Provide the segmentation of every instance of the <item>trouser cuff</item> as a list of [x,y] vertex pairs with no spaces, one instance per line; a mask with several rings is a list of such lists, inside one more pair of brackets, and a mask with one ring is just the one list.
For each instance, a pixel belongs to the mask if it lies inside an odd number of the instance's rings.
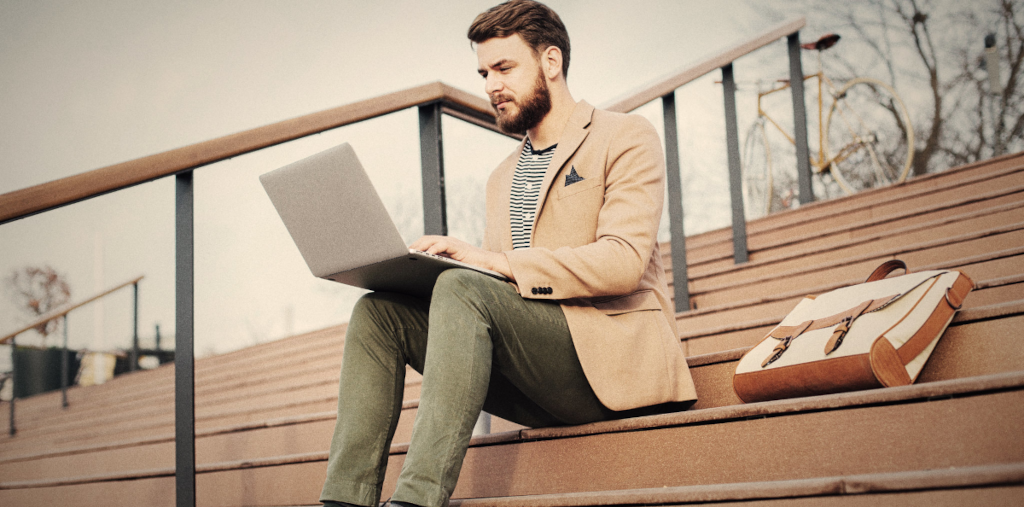
[[381,485],[377,484],[370,484],[347,481],[332,480],[328,480],[325,484],[320,497],[321,502],[327,500],[338,502],[343,502],[362,506],[373,507],[379,505]]

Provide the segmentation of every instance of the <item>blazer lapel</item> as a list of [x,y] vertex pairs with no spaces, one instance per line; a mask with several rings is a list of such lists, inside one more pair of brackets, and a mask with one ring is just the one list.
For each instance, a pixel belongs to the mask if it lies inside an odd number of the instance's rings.
[[[541,187],[535,215],[533,232],[531,234],[531,246],[536,232],[536,227],[551,187],[555,178],[559,174],[566,163],[578,149],[589,133],[589,127],[595,108],[582,99],[575,107],[573,112],[568,121],[560,138],[551,162],[545,174]],[[511,245],[511,231],[509,220],[508,234]]]

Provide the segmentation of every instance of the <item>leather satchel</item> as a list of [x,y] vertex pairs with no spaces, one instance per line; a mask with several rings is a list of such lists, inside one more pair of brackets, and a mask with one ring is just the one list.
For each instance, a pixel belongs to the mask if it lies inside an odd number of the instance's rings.
[[[911,274],[902,260],[890,260],[878,267],[864,283],[842,288],[816,296],[807,296],[764,339],[745,354],[739,362],[733,381],[734,391],[744,403],[911,384],[915,381],[941,336],[973,286],[973,281],[958,271],[924,271]],[[907,274],[886,279],[896,269],[903,269]]]

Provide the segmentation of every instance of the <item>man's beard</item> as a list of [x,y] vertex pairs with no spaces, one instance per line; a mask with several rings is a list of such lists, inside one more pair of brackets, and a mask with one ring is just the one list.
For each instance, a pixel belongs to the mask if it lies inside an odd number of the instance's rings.
[[521,101],[513,99],[519,113],[511,113],[507,107],[504,112],[497,110],[495,100],[504,100],[510,98],[502,95],[492,96],[492,103],[495,107],[497,125],[503,132],[515,134],[523,134],[528,130],[536,126],[547,114],[551,108],[550,93],[542,73],[538,71],[538,76],[535,86],[528,96],[523,97]]

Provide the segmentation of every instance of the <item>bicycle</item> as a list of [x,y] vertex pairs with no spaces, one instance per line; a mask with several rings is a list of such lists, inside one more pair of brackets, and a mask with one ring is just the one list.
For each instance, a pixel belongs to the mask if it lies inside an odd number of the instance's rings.
[[[800,45],[804,50],[817,50],[818,72],[803,76],[804,82],[816,78],[818,93],[818,153],[811,153],[810,164],[813,174],[818,177],[827,195],[829,187],[824,179],[826,173],[848,195],[864,189],[902,182],[906,179],[913,160],[914,135],[907,111],[902,100],[890,86],[873,78],[857,77],[847,82],[839,89],[824,72],[820,54],[841,39],[837,34],[826,34],[814,42]],[[763,107],[763,98],[790,88],[791,84],[787,78],[767,91],[758,90],[758,117],[745,136],[742,162],[744,194],[748,215],[758,216],[794,206],[797,193],[795,181],[788,181],[781,185],[777,184],[772,166],[772,144],[769,138],[767,125],[771,125],[795,148],[795,140]],[[824,97],[827,92],[833,101],[823,123]]]

